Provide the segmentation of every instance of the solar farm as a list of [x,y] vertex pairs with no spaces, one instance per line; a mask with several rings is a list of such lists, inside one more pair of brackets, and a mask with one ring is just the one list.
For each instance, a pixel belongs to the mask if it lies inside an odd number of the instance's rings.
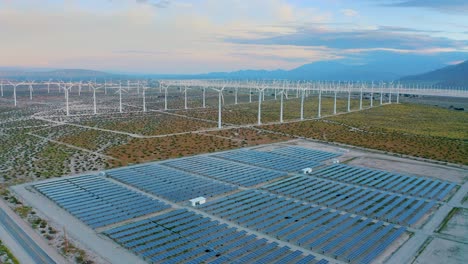
[[[70,214],[104,241],[128,252],[148,263],[373,263],[399,263],[392,256],[413,238],[460,187],[456,183],[430,177],[417,176],[344,163],[347,152],[327,151],[289,144],[275,144],[268,147],[247,148],[130,166],[97,173],[31,183],[28,188]],[[205,197],[207,202],[193,206],[188,201],[197,197]],[[312,172],[304,173],[304,168],[311,168]]]

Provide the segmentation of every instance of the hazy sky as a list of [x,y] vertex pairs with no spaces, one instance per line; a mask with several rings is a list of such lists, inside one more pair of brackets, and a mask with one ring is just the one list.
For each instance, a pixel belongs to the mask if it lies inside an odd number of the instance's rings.
[[0,0],[0,66],[17,67],[78,68],[136,73],[196,73],[245,69],[290,69],[309,62],[361,56],[384,50],[392,52],[426,54],[430,56],[455,52],[468,52],[468,0],[255,0],[67,0]]

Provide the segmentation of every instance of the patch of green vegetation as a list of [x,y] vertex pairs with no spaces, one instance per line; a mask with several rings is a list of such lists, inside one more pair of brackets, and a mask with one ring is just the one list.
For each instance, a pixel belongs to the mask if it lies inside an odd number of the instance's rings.
[[0,239],[0,261],[1,263],[10,264],[19,264],[19,262],[11,252],[3,243]]
[[455,139],[468,140],[468,113],[462,112],[457,112],[433,106],[410,104],[394,104],[376,108],[366,111],[358,112],[326,118],[330,120],[372,132],[383,132],[392,131],[402,133],[407,133],[417,135]]
[[14,211],[23,218],[25,218],[31,213],[32,209],[31,207],[27,206],[19,206],[15,208]]
[[[430,106],[416,105],[414,109],[411,105],[387,105],[385,106],[339,116],[332,117],[321,120],[299,122],[277,125],[267,125],[260,128],[298,136],[321,140],[341,143],[389,152],[436,160],[462,164],[468,164],[468,117],[468,113],[449,111],[445,109]],[[425,112],[436,113],[437,119],[430,120],[429,116]],[[421,118],[425,121],[415,121]]]

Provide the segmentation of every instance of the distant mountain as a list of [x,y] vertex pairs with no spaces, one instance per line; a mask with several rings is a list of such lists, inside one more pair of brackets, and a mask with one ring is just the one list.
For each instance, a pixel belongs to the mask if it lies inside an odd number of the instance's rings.
[[[144,78],[161,79],[279,79],[302,80],[325,80],[348,81],[381,81],[397,80],[405,76],[412,76],[404,78],[413,78],[417,75],[444,67],[449,62],[466,58],[467,53],[457,52],[432,55],[404,53],[384,51],[374,51],[363,54],[359,53],[347,58],[309,63],[290,70],[279,69],[275,70],[242,70],[231,72],[215,72],[189,75],[185,74],[121,74],[79,69],[53,70],[6,68],[0,68],[0,78],[30,79],[39,80],[58,79],[66,81],[71,80],[91,80]],[[447,76],[447,78],[432,73],[430,74],[438,77],[430,77],[436,80],[459,80],[456,78]],[[461,69],[453,71],[462,71],[457,75],[468,76],[466,72]],[[445,75],[443,70],[441,74],[436,71],[439,75]],[[446,68],[451,71],[451,67]]]
[[191,75],[190,78],[203,78],[250,79],[280,79],[303,80],[336,80],[349,81],[395,80],[405,76],[419,74],[443,67],[447,62],[457,60],[466,57],[466,53],[459,53],[441,54],[437,56],[429,56],[422,54],[415,54],[399,53],[384,51],[376,51],[363,55],[358,55],[354,58],[349,58],[326,61],[322,61],[306,64],[291,70],[275,70],[271,71],[261,70],[244,70],[232,72],[218,72],[196,75]]
[[423,74],[408,76],[401,78],[401,81],[410,82],[428,82],[447,85],[468,85],[468,60],[461,63],[455,65],[451,65],[443,68],[428,72]]
[[38,80],[45,80],[52,79],[56,80],[58,79],[66,81],[71,80],[87,80],[96,79],[111,78],[113,75],[109,73],[99,71],[80,69],[67,69],[39,71],[40,70],[31,71],[19,69],[0,69],[0,78],[9,78],[23,80],[29,79]]

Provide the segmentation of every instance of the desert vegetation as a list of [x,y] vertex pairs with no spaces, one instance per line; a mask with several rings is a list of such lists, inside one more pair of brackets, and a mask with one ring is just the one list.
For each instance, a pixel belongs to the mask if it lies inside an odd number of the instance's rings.
[[468,137],[468,126],[466,113],[456,112],[429,106],[405,104],[400,104],[371,109],[366,111],[331,117],[320,120],[292,123],[288,124],[263,126],[262,128],[287,134],[326,141],[330,141],[401,154],[461,164],[468,164],[468,147],[467,143]]

